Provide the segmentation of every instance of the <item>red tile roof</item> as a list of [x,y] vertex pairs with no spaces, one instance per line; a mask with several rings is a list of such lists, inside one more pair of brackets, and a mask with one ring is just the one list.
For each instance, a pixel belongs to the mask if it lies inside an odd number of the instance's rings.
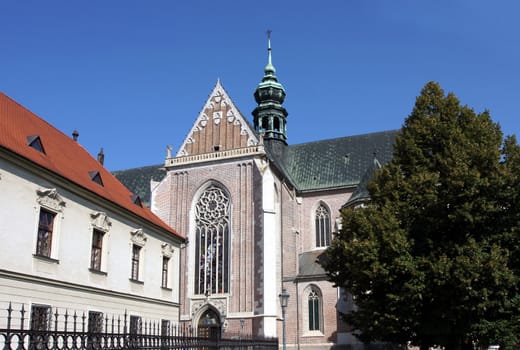
[[[132,199],[132,193],[81,146],[75,141],[45,121],[4,94],[0,92],[0,146],[9,150],[61,176],[111,202],[137,215],[143,219],[159,227],[180,238],[185,238],[161,220],[147,208],[136,205]],[[45,153],[43,153],[28,145],[28,136],[39,136]],[[92,172],[99,172],[103,186],[97,183],[91,179]]]

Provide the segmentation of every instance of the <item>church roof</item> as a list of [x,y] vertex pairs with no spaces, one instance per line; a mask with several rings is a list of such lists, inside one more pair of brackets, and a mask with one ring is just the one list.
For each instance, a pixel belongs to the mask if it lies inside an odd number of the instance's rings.
[[147,166],[112,172],[115,177],[134,193],[139,196],[145,205],[149,207],[150,205],[150,180],[157,181],[161,181],[167,175],[162,163],[157,165]]
[[138,205],[139,201],[133,194],[94,158],[77,142],[63,133],[4,94],[0,92],[0,148],[17,155],[42,168],[102,198],[175,236],[183,238],[180,234],[170,227],[144,206]]
[[[370,171],[371,176],[375,157],[380,164],[387,164],[392,157],[393,145],[398,130],[379,132],[324,140],[287,146],[282,157],[278,157],[274,152],[270,152],[269,143],[266,143],[266,152],[273,162],[295,187],[298,192],[308,192],[347,187],[358,186],[358,195],[364,198],[368,181],[366,173]],[[166,174],[161,165],[155,165],[112,172],[116,177],[126,186],[139,195],[145,204],[149,205],[150,197],[150,180],[160,181]]]
[[299,191],[303,192],[332,189],[342,187],[357,186],[365,173],[371,166],[375,156],[383,164],[388,163],[392,157],[393,144],[398,131],[394,130],[331,139],[312,142],[288,146],[282,159],[277,160],[282,163],[280,167],[294,184]]

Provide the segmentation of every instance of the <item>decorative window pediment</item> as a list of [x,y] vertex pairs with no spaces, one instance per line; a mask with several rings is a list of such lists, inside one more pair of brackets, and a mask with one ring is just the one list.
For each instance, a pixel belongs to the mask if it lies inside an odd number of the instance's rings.
[[142,228],[140,228],[130,232],[131,234],[131,241],[135,244],[140,246],[144,246],[147,240],[147,238]]
[[61,196],[60,196],[55,188],[48,189],[46,188],[41,188],[36,191],[38,196],[37,201],[40,205],[56,211],[61,212],[65,206],[66,203]]
[[161,246],[162,251],[162,255],[168,258],[170,258],[172,257],[174,252],[174,248],[171,244],[167,243],[162,243]]
[[110,228],[112,224],[112,223],[108,216],[103,212],[93,212],[90,214],[91,218],[91,224],[96,228],[105,232],[107,232]]

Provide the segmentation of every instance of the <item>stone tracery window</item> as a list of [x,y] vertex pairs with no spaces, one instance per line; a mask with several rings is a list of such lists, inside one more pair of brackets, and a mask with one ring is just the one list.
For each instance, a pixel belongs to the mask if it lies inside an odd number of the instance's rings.
[[320,204],[316,211],[315,216],[315,221],[316,243],[316,247],[325,247],[330,245],[331,237],[331,227],[330,214],[327,208],[322,204]]
[[195,294],[222,293],[227,293],[229,290],[229,248],[230,202],[228,197],[223,190],[215,186],[211,186],[203,192],[196,204],[195,209],[196,231],[195,262],[196,262],[195,275]]
[[308,296],[308,331],[320,331],[321,329],[320,323],[321,317],[321,299],[319,293],[319,291],[314,288],[312,288]]

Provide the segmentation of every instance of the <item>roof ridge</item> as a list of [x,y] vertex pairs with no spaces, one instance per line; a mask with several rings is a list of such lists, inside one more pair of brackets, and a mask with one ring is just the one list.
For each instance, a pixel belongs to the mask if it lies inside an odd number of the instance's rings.
[[294,144],[288,145],[289,148],[298,146],[328,142],[338,140],[342,140],[349,139],[366,136],[370,135],[374,135],[390,133],[397,133],[401,130],[399,129],[393,129],[389,130],[386,130],[382,131],[372,132],[360,134],[345,136],[338,137],[327,139],[318,140],[305,142],[297,144]]

